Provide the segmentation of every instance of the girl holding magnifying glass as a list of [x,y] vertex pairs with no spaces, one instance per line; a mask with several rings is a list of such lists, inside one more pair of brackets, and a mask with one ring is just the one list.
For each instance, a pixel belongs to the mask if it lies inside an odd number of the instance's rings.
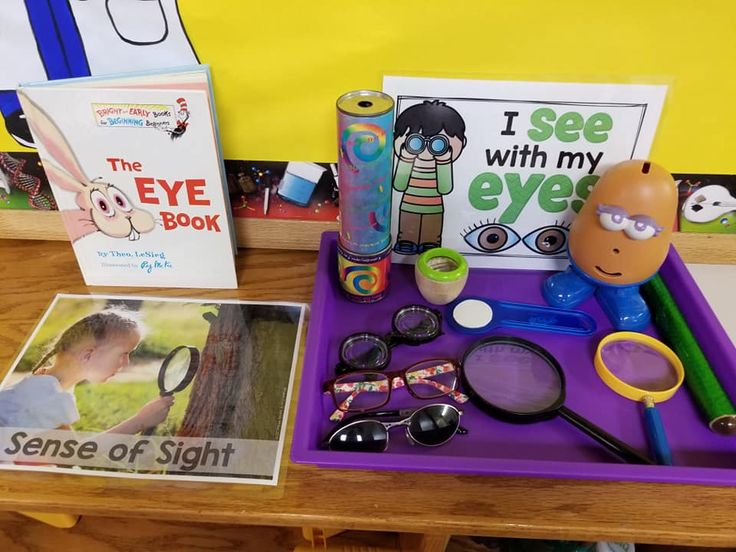
[[[63,331],[54,345],[40,360],[30,375],[13,385],[0,391],[0,426],[48,429],[67,429],[80,418],[74,394],[76,384],[86,380],[92,383],[103,383],[129,364],[129,355],[136,348],[142,337],[143,331],[140,324],[130,312],[118,309],[108,309],[82,318]],[[174,400],[172,396],[156,398],[144,405],[135,415],[107,430],[110,433],[134,434],[165,421]]]
[[418,254],[428,249],[441,246],[444,209],[442,197],[453,190],[452,164],[460,155],[467,142],[465,135],[465,123],[457,111],[437,99],[410,106],[397,117],[394,132],[394,151],[398,158],[393,183],[394,189],[403,193],[399,211],[399,226],[394,251],[407,255]]

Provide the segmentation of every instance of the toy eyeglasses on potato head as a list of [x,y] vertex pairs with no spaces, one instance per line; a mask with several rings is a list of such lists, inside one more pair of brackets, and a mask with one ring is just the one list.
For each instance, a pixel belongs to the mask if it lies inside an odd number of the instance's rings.
[[350,335],[343,340],[340,346],[339,355],[340,361],[336,368],[336,373],[341,374],[357,370],[384,370],[391,361],[391,349],[398,344],[419,345],[433,340],[441,334],[441,314],[436,310],[420,305],[408,305],[397,310],[392,319],[392,332],[386,336],[381,336],[373,333],[363,332]]
[[543,284],[543,294],[548,303],[557,307],[572,308],[594,294],[616,329],[638,331],[646,327],[650,319],[648,307],[639,294],[639,286],[655,275],[667,256],[678,203],[677,187],[670,173],[663,168],[649,161],[631,160],[616,165],[605,172],[593,189],[574,221],[569,233],[569,252],[570,265],[566,271],[551,276]]

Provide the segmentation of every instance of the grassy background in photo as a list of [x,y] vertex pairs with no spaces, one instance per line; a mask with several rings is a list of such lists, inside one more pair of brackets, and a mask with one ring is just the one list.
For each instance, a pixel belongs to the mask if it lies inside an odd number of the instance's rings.
[[204,347],[209,329],[209,324],[203,317],[204,312],[215,312],[214,307],[205,307],[201,303],[155,302],[145,302],[141,312],[147,330],[146,335],[134,354],[134,358],[163,357],[176,346],[183,345],[188,345],[196,347],[201,351]]
[[[176,346],[185,344],[197,347],[201,350],[204,346],[209,328],[209,323],[201,316],[206,312],[215,310],[213,306],[204,306],[200,303],[146,301],[138,314],[145,328],[144,338],[131,357],[131,365],[138,360],[164,356]],[[105,309],[107,299],[94,300],[86,298],[63,298],[58,301],[19,362],[16,372],[29,372],[52,346],[61,333],[73,324],[88,315]]]
[[[81,384],[76,386],[75,391],[78,409],[80,413],[80,420],[72,426],[74,430],[92,432],[96,433],[105,431],[136,414],[145,404],[159,395],[159,391],[155,381],[144,382],[113,382],[102,384]],[[170,436],[175,434],[183,418],[188,403],[191,386],[175,395],[175,402],[165,422],[156,427],[154,435]]]

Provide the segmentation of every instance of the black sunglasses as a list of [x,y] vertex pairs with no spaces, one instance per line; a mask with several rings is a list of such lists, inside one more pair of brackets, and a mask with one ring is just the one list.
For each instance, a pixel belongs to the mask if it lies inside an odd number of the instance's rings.
[[[432,404],[416,409],[408,409],[364,414],[344,421],[328,434],[322,443],[322,447],[332,451],[381,452],[387,450],[389,442],[389,430],[394,427],[405,426],[406,436],[410,443],[430,447],[439,446],[447,442],[457,433],[465,435],[468,431],[459,425],[462,411],[451,405],[443,404]],[[381,421],[375,418],[397,418],[393,421]]]

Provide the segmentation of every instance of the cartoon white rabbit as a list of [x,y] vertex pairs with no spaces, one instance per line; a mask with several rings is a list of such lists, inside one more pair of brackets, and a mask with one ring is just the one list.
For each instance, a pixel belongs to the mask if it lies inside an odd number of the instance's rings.
[[154,217],[149,213],[135,206],[125,194],[113,184],[97,180],[90,180],[82,169],[74,153],[58,127],[42,109],[30,100],[23,91],[17,91],[31,130],[37,142],[42,145],[48,156],[41,155],[46,174],[50,182],[62,189],[76,193],[75,199],[78,209],[60,210],[64,223],[73,242],[98,231],[108,236],[118,238],[127,238],[132,241],[140,239],[141,234],[149,232],[155,227]]

